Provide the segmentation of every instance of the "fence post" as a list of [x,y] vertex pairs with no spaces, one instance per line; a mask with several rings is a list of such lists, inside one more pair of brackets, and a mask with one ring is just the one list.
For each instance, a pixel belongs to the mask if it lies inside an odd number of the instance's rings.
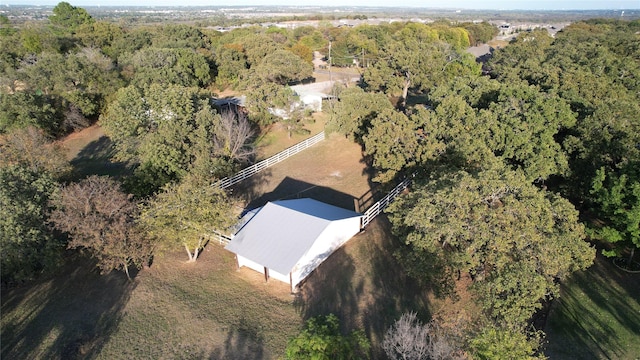
[[406,178],[390,191],[387,195],[367,209],[363,214],[361,224],[361,230],[366,226],[378,215],[389,205],[390,205],[401,192],[408,187],[411,182],[411,178]]

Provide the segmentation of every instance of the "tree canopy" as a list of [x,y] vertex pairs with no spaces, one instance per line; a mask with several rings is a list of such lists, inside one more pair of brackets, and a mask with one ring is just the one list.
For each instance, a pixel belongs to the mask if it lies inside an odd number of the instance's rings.
[[42,272],[53,268],[61,262],[64,243],[56,238],[47,224],[50,210],[49,200],[56,196],[57,184],[53,178],[48,172],[36,171],[19,166],[3,165],[0,169],[0,245],[3,253],[0,261],[3,284],[10,284],[33,279]]
[[187,253],[190,262],[195,262],[212,231],[226,232],[235,221],[233,203],[224,191],[197,177],[188,176],[179,183],[169,183],[145,205],[140,218],[141,224],[149,236],[153,237],[166,247],[171,247],[175,245],[183,246]]
[[91,176],[77,183],[66,186],[62,188],[59,195],[52,202],[55,208],[52,212],[50,219],[56,228],[68,234],[70,238],[67,246],[71,249],[81,248],[88,251],[92,256],[98,260],[97,265],[105,273],[115,270],[123,270],[130,279],[129,267],[133,266],[137,268],[147,265],[150,259],[154,245],[150,240],[145,237],[136,224],[139,210],[138,205],[132,201],[131,196],[122,192],[118,183],[108,177]]
[[88,13],[85,9],[73,6],[67,2],[59,2],[53,9],[53,15],[49,17],[50,22],[55,25],[63,28],[68,31],[73,33],[80,25],[93,22],[93,18]]
[[339,319],[334,314],[314,317],[306,321],[304,328],[299,335],[289,341],[286,351],[286,359],[316,359],[320,360],[339,359],[344,360],[369,358],[368,353],[371,345],[362,331],[354,331],[345,336],[341,334]]
[[[220,152],[220,143],[213,140],[225,138],[223,132],[229,130],[221,124],[221,116],[212,108],[209,97],[196,88],[188,88],[176,85],[165,86],[158,84],[154,84],[144,90],[132,85],[119,90],[112,102],[101,117],[101,124],[115,144],[118,159],[128,162],[137,169],[138,176],[153,189],[157,189],[168,182],[181,179],[193,168],[194,164],[209,164],[210,168],[204,169],[201,165],[198,169],[214,177],[220,177],[228,175],[244,160],[239,153]],[[243,148],[252,140],[249,132],[240,140],[243,144],[234,144],[235,147]]]
[[[418,186],[408,195],[398,200],[388,208],[394,230],[415,252],[432,254],[445,257],[446,267],[470,273],[475,280],[472,287],[487,315],[497,323],[508,324],[521,324],[527,321],[540,306],[540,300],[557,294],[556,279],[561,279],[574,271],[588,267],[594,258],[593,249],[585,242],[584,226],[578,222],[578,213],[568,201],[555,194],[547,193],[529,184],[523,174],[506,169],[491,169],[474,174],[459,170],[442,174]],[[416,268],[411,271],[418,276],[423,270]]]

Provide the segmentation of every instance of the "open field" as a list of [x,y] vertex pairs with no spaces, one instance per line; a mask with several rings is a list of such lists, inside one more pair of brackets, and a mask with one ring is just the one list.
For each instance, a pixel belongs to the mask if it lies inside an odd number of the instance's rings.
[[612,265],[611,260],[598,255],[593,266],[586,270],[575,274],[561,286],[561,297],[553,305],[548,318],[546,330],[548,343],[546,354],[552,359],[625,359],[634,360],[640,358],[640,274],[632,274],[621,271]]
[[[76,255],[60,273],[46,275],[34,284],[2,291],[1,344],[0,359],[40,358],[53,359],[163,359],[186,358],[228,359],[277,359],[283,355],[288,339],[297,334],[305,319],[334,312],[341,320],[344,332],[362,328],[373,343],[373,359],[385,359],[379,344],[388,326],[405,311],[416,311],[425,322],[432,314],[445,319],[462,315],[467,317],[479,310],[470,307],[469,293],[460,292],[460,301],[434,299],[428,288],[422,288],[406,275],[393,254],[399,243],[390,234],[388,221],[383,215],[337,251],[304,281],[298,294],[290,295],[288,285],[275,280],[265,283],[262,275],[247,269],[237,270],[233,256],[217,244],[209,244],[195,264],[188,264],[186,254],[178,250],[156,257],[151,268],[142,270],[131,283],[120,272],[100,276],[92,261]],[[547,355],[552,359],[636,359],[640,351],[640,275],[619,272],[607,259],[598,258],[594,266],[574,276],[562,286],[562,297],[554,304],[547,323]],[[232,194],[242,199],[247,208],[259,206],[270,200],[300,197],[310,197],[350,209],[354,209],[354,200],[370,196],[372,184],[359,146],[333,133],[324,141],[236,186]],[[80,174],[104,173],[104,167],[109,165],[109,145],[99,129],[92,127],[67,139],[65,143]],[[276,127],[260,139],[260,158],[267,157],[301,140],[304,136],[295,135],[289,139],[285,131]],[[319,132],[324,122],[320,119],[309,127],[312,134]],[[470,280],[464,276],[457,289],[462,290]]]
[[[2,291],[2,358],[28,358],[71,359],[75,358],[130,359],[206,358],[211,359],[273,359],[282,357],[288,339],[297,334],[304,320],[314,315],[335,313],[342,319],[343,331],[363,328],[374,343],[373,358],[382,358],[382,350],[377,346],[387,327],[405,311],[416,310],[424,321],[437,309],[426,291],[406,277],[392,254],[398,244],[389,234],[389,225],[382,216],[339,250],[304,282],[299,293],[295,295],[289,293],[288,285],[275,280],[265,283],[262,275],[247,269],[237,271],[234,256],[215,243],[209,244],[196,264],[188,264],[186,254],[178,250],[156,257],[151,267],[140,271],[131,283],[120,272],[101,276],[91,261],[77,258],[58,274],[52,274],[29,286]],[[359,146],[337,135],[330,135],[327,140],[263,172],[246,184],[244,190],[234,189],[235,194],[254,204],[272,197],[280,198],[302,193],[325,201],[353,208],[353,200],[369,190],[369,179]],[[274,141],[261,149],[267,155],[279,151],[286,134],[275,127],[270,135]],[[65,143],[74,145],[70,159],[86,150],[76,136]],[[87,131],[86,147],[102,136],[95,129]],[[291,138],[292,144],[300,139]]]

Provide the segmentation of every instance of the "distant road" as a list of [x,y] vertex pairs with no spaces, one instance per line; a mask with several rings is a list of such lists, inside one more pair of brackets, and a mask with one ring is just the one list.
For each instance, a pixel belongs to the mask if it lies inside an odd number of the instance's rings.
[[[360,73],[349,68],[348,69],[342,68],[336,68],[337,71],[333,71],[329,72],[328,70],[322,69],[315,69],[313,74],[316,79],[316,82],[320,81],[337,80],[342,80],[342,81],[346,80],[350,81],[356,78],[360,79]],[[345,72],[345,70],[349,70],[349,72]]]

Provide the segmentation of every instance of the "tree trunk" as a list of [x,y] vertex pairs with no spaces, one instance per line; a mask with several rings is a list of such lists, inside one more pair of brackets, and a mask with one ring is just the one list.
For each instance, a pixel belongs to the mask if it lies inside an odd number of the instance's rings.
[[408,71],[406,74],[402,95],[402,100],[401,105],[402,103],[402,109],[405,109],[406,107],[408,94],[408,90],[410,86],[411,82],[410,78],[410,74]]
[[128,265],[125,261],[124,265],[124,269],[127,277],[130,282],[132,280],[130,276],[130,274],[128,269]]
[[631,267],[633,259],[635,252],[635,248],[633,245],[631,248],[631,252],[627,262],[627,268],[630,269],[631,269]]
[[184,244],[185,249],[188,254],[189,259],[188,262],[195,262],[196,259],[194,257],[190,250],[186,244]]

